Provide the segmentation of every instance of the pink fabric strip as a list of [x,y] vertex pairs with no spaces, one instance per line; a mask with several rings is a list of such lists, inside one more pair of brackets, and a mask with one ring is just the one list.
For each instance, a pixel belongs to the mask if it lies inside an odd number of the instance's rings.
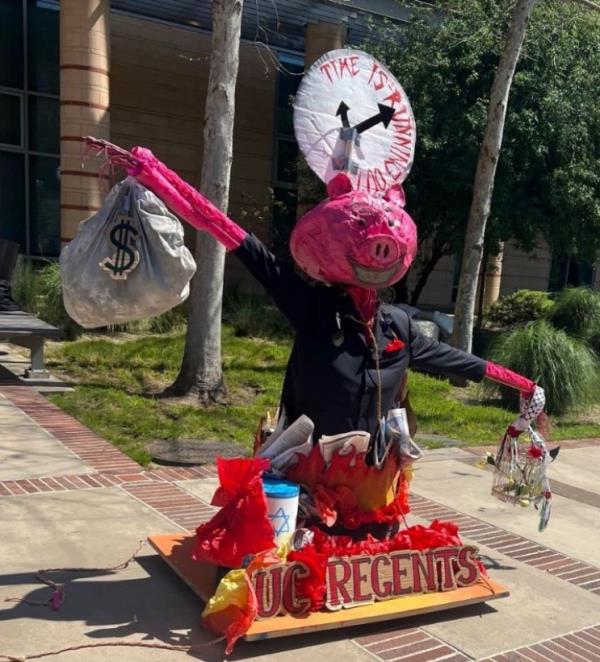
[[141,147],[135,147],[131,151],[137,162],[137,166],[128,169],[128,173],[133,176],[142,184],[150,189],[175,213],[196,228],[208,232],[220,242],[229,250],[233,250],[239,247],[247,235],[245,231],[223,213],[206,198],[156,158],[149,149]]
[[509,369],[489,361],[486,366],[485,377],[502,384],[517,389],[527,395],[531,395],[535,391],[536,383],[516,373]]
[[360,314],[361,318],[366,322],[370,322],[374,316],[377,306],[377,294],[375,290],[353,286],[349,286],[347,290],[354,303],[355,307]]

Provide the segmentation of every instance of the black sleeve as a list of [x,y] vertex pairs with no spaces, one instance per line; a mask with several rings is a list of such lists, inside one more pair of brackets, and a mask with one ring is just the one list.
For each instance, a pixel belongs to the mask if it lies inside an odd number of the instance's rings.
[[295,272],[293,266],[280,260],[258,239],[253,234],[248,234],[240,246],[232,251],[264,288],[276,305],[296,329],[306,323],[309,313],[309,305],[313,288]]
[[408,318],[410,345],[410,364],[416,368],[435,373],[460,376],[475,382],[479,382],[484,378],[486,369],[486,361],[480,358],[452,347],[444,343],[429,338],[420,333],[413,321]]

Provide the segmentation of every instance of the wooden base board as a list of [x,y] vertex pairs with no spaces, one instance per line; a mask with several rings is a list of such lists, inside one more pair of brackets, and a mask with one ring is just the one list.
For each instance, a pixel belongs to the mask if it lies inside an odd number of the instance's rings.
[[[281,616],[270,619],[255,621],[244,637],[248,641],[268,639],[322,630],[336,629],[401,618],[475,604],[508,596],[510,591],[491,579],[487,578],[476,584],[451,591],[406,596],[390,600],[337,611],[314,612],[301,617]],[[193,561],[190,554],[195,540],[195,535],[171,534],[149,536],[148,541],[166,562],[193,591],[206,603],[214,593],[216,588],[217,569],[214,565]]]

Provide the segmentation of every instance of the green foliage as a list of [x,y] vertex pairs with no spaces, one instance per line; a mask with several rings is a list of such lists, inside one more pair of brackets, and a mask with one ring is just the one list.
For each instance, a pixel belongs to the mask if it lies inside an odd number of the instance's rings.
[[590,348],[595,352],[600,362],[600,330],[599,332],[594,333],[588,338],[587,343]]
[[52,262],[44,263],[42,267],[37,266],[30,261],[20,260],[15,271],[11,284],[14,298],[24,310],[37,316],[44,321],[61,329],[65,338],[71,340],[81,335],[83,329],[69,317],[64,307],[62,295],[62,288],[58,263]]
[[[518,328],[507,334],[503,334],[493,346],[488,358],[534,380],[545,390],[547,400],[546,409],[550,414],[562,414],[574,407],[581,407],[592,402],[597,402],[600,397],[599,364],[596,356],[587,346],[576,339],[569,336],[563,331],[555,328],[544,320],[539,320],[527,326]],[[514,406],[516,397],[514,389],[500,389],[505,402]],[[493,384],[489,388],[499,388]]]
[[584,287],[578,288],[567,288],[558,295],[555,306],[550,316],[551,323],[556,327],[563,330],[569,334],[585,340],[591,336],[600,334],[600,294]]
[[243,294],[236,290],[232,290],[226,293],[223,303],[223,320],[232,327],[234,335],[241,337],[255,337],[278,338],[290,337],[292,333],[291,326],[275,306],[269,304],[265,298],[257,295]]
[[258,420],[269,407],[273,412],[279,403],[282,380],[290,349],[290,342],[283,340],[274,341],[261,338],[240,338],[235,336],[231,327],[225,326],[223,331],[223,360],[227,376],[228,404],[201,407],[186,401],[154,397],[174,380],[180,367],[184,344],[183,334],[118,339],[108,338],[88,339],[50,347],[48,364],[54,373],[65,375],[78,384],[72,393],[51,395],[52,401],[140,462],[147,463],[150,458],[144,447],[147,443],[159,439],[195,438],[236,441],[250,447]]
[[[51,400],[142,464],[150,460],[146,445],[157,439],[191,438],[236,441],[249,448],[258,421],[268,408],[273,412],[279,402],[283,376],[291,347],[290,339],[269,340],[265,338],[237,337],[230,326],[224,325],[223,355],[229,393],[229,404],[200,407],[189,402],[152,397],[173,381],[179,369],[184,345],[183,334],[118,339],[110,338],[85,339],[59,345],[50,344],[48,363],[54,373],[67,375],[76,384],[73,392],[50,395]],[[420,433],[442,435],[470,444],[495,443],[516,414],[494,404],[477,402],[474,397],[466,403],[464,389],[453,389],[446,381],[411,372],[409,381],[411,403],[416,413]],[[598,420],[572,419],[558,422],[555,437],[600,436]]]
[[[497,174],[486,240],[489,251],[501,240],[515,238],[522,249],[531,250],[542,235],[555,252],[575,251],[582,260],[593,261],[600,248],[600,105],[597,98],[600,85],[600,13],[587,11],[580,3],[546,0],[535,7],[510,94],[502,151]],[[363,48],[387,63],[405,89],[412,104],[417,126],[418,141],[413,169],[406,183],[408,209],[418,225],[422,249],[415,268],[423,270],[431,260],[461,251],[479,147],[483,134],[491,85],[504,40],[512,0],[452,0],[438,4],[439,9],[413,7],[409,26],[390,26],[373,32]]]
[[67,313],[64,306],[62,292],[62,284],[60,276],[59,263],[50,263],[39,271],[37,275],[38,285],[38,298],[37,315],[42,319],[47,322],[62,329],[64,337],[71,340],[79,336],[83,331],[82,327],[72,320]]
[[[31,260],[19,260],[11,282],[13,296],[23,310],[34,314],[49,323],[62,329],[65,339],[72,340],[80,336],[84,330],[69,317],[64,307],[59,267],[58,263],[50,262],[37,267]],[[168,333],[184,326],[186,319],[185,304],[182,304],[158,316],[144,320],[110,326],[99,331],[109,334],[124,333]]]
[[29,312],[34,312],[36,308],[37,290],[37,282],[33,265],[31,261],[19,258],[11,280],[11,289],[12,295],[15,300],[20,306],[22,310]]
[[546,292],[522,289],[503,297],[493,304],[486,316],[486,321],[495,326],[504,328],[527,323],[548,315],[554,307],[554,303]]
[[169,333],[173,331],[178,330],[184,327],[187,319],[186,306],[185,302],[157,316],[147,320],[148,332],[155,334]]

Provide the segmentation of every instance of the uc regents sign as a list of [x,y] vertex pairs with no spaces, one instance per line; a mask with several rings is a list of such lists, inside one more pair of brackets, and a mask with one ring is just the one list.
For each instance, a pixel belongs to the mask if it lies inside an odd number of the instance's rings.
[[[470,546],[456,546],[432,549],[423,552],[407,550],[371,555],[364,555],[329,558],[326,568],[326,608],[333,610],[397,598],[406,595],[450,590],[474,584],[479,580],[480,574],[477,558],[477,548]],[[252,578],[258,604],[258,618],[265,619],[284,613],[300,616],[308,611],[308,601],[297,596],[295,588],[297,580],[307,576],[308,571],[302,563],[273,565],[255,572]]]

